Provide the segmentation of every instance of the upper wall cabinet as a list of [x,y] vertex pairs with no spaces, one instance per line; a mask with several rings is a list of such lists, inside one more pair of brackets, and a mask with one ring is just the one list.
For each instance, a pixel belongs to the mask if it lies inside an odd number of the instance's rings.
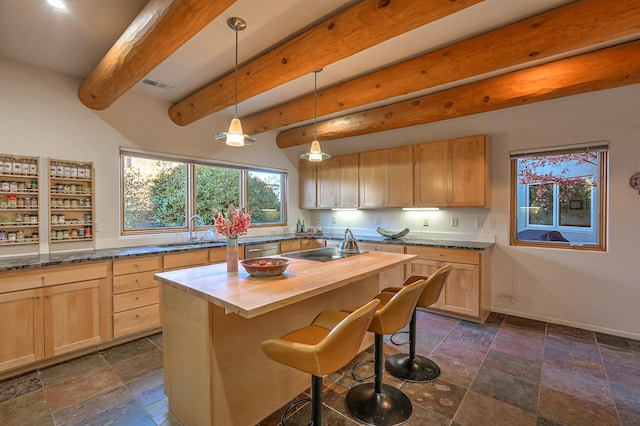
[[414,171],[414,206],[419,207],[489,207],[488,193],[489,183],[488,169],[489,151],[486,135],[478,135],[467,137],[415,145],[413,151]]
[[299,162],[298,172],[299,170],[299,198],[300,208],[311,209],[317,208],[317,170],[316,163],[303,160]]
[[359,160],[359,207],[364,208],[395,207],[411,207],[413,202],[412,155],[412,146],[404,146],[399,148],[385,149],[360,153]]
[[335,208],[358,207],[358,153],[333,157],[329,160],[320,162],[317,166],[317,208]]

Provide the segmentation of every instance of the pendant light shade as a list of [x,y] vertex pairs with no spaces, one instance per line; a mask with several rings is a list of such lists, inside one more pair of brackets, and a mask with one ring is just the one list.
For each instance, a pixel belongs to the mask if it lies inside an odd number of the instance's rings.
[[235,66],[234,70],[235,80],[235,91],[234,116],[227,132],[220,132],[215,134],[215,140],[224,140],[227,145],[235,147],[240,147],[251,144],[255,142],[255,137],[243,133],[242,126],[239,118],[237,118],[238,90],[238,32],[246,28],[246,23],[242,18],[232,17],[227,20],[228,26],[235,31]]
[[319,141],[317,139],[317,134],[316,130],[317,126],[317,107],[316,103],[317,91],[317,73],[323,70],[321,69],[314,72],[314,140],[312,141],[310,151],[307,153],[300,154],[300,158],[313,162],[319,162],[323,160],[332,157],[327,153],[323,153],[321,150]]

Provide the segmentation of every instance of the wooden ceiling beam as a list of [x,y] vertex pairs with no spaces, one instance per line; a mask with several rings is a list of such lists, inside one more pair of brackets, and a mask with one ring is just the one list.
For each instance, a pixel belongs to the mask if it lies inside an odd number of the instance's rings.
[[[398,96],[404,95],[490,72],[534,62],[560,54],[600,44],[612,40],[638,33],[640,26],[640,2],[633,0],[606,2],[599,0],[579,1],[452,45],[320,91],[317,95],[317,116],[328,115]],[[251,135],[296,124],[313,118],[313,96],[312,94],[243,118],[243,129]]]
[[[356,136],[433,122],[568,96],[599,90],[640,83],[640,41],[636,41],[514,72],[386,106],[321,122],[317,125],[317,139],[322,141]],[[308,125],[281,132],[276,139],[278,148],[286,148],[310,142],[313,135],[313,125]]]
[[78,96],[82,103],[88,107],[97,110],[105,109],[141,80],[153,69],[172,54],[237,0],[150,0],[149,2],[85,80],[79,85]]
[[[337,61],[343,59],[386,40],[447,16],[484,0],[365,0],[310,29],[246,64],[238,68],[238,103]],[[175,123],[184,126],[208,115],[233,105],[235,94],[235,78],[233,73],[218,79],[170,108],[169,116]]]

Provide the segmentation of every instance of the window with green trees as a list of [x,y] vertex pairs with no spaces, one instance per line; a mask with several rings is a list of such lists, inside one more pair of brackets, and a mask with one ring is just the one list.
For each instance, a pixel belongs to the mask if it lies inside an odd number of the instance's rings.
[[174,159],[169,156],[137,152],[122,149],[121,154],[122,208],[122,233],[127,234],[151,232],[177,232],[187,230],[187,219],[197,214],[202,219],[196,221],[199,227],[209,227],[213,225],[213,210],[224,211],[231,205],[244,207],[252,214],[252,226],[286,225],[285,207],[286,203],[286,172],[266,170],[187,159]]

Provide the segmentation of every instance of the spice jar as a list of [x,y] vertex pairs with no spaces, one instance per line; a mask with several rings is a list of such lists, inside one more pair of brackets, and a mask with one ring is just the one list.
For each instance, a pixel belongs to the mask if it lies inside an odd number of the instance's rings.
[[9,208],[13,208],[17,207],[17,196],[12,194],[7,196],[8,206]]

